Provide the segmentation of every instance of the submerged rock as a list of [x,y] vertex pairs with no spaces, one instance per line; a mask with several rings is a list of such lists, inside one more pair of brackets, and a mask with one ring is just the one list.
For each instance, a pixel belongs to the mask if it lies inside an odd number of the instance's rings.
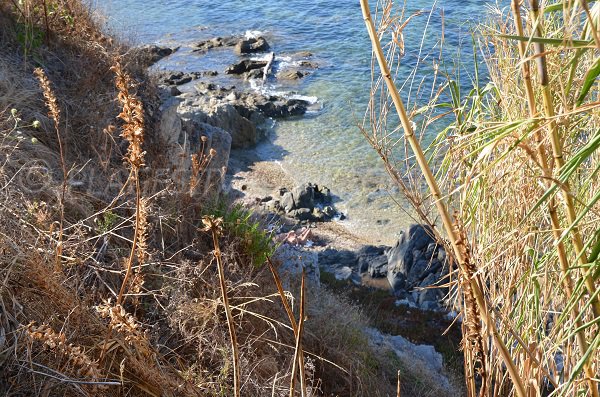
[[200,42],[196,44],[194,52],[204,52],[214,48],[228,47],[232,47],[236,45],[240,39],[235,36],[224,37],[217,37],[207,40]]
[[277,73],[276,77],[281,80],[298,80],[304,77],[309,74],[308,72],[297,70],[285,70],[287,71],[282,71],[278,73]]

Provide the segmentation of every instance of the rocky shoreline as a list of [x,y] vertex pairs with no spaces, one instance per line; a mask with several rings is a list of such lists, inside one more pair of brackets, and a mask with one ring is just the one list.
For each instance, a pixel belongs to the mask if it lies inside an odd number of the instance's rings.
[[[389,289],[398,299],[398,303],[425,310],[444,311],[443,298],[449,292],[443,288],[432,288],[448,275],[448,265],[444,249],[436,244],[428,226],[412,225],[400,233],[400,238],[394,246],[373,245],[370,241],[353,236],[342,244],[333,236],[341,227],[333,228],[324,224],[344,219],[346,215],[336,209],[332,192],[326,187],[308,182],[297,185],[275,164],[262,161],[252,153],[253,149],[269,133],[269,120],[302,116],[311,104],[307,101],[266,94],[233,86],[221,86],[204,80],[224,71],[170,72],[163,71],[155,74],[161,90],[162,108],[161,133],[168,159],[185,159],[199,151],[211,148],[215,150],[204,186],[227,190],[239,199],[254,207],[278,225],[278,230],[284,245],[293,246],[296,255],[311,259],[305,264],[316,275],[322,270],[334,274],[337,280],[351,280],[354,284]],[[255,79],[264,77],[251,71],[265,70],[266,62],[245,58],[249,55],[272,50],[264,37],[248,38],[231,36],[224,38],[219,37],[199,42],[194,51],[205,53],[217,48],[229,48],[243,59],[229,67],[224,73],[238,74],[245,79]],[[177,50],[155,46],[145,46],[146,59],[155,62]],[[289,234],[302,228],[311,231],[300,240]],[[265,173],[280,174],[274,178],[265,178]],[[311,54],[303,51],[298,57],[309,58]],[[260,163],[261,172],[251,172]],[[184,168],[191,172],[191,164],[184,164]],[[309,250],[317,252],[317,256],[308,254]],[[185,92],[178,89],[187,84]],[[344,236],[353,235],[349,229]],[[317,67],[310,62],[306,67]]]
[[[271,120],[303,116],[311,105],[308,101],[266,94],[233,86],[223,86],[206,80],[223,73],[238,75],[242,79],[261,79],[270,72],[268,62],[245,58],[223,71],[182,72],[178,71],[156,73],[162,102],[161,134],[166,156],[184,170],[184,176],[193,172],[193,165],[189,159],[195,154],[212,152],[208,170],[201,185],[205,188],[224,190],[232,197],[254,208],[267,222],[280,243],[273,259],[283,265],[279,271],[290,276],[298,275],[304,267],[311,281],[320,285],[323,271],[330,274],[338,281],[368,290],[373,288],[387,290],[395,297],[396,306],[434,312],[448,312],[444,300],[448,290],[434,287],[448,276],[448,263],[444,249],[436,244],[428,227],[420,225],[413,225],[404,230],[394,246],[374,245],[372,241],[358,236],[336,221],[344,219],[346,215],[335,208],[336,197],[327,187],[308,182],[297,184],[276,162],[263,160],[255,151],[256,145],[268,135]],[[199,43],[196,51],[206,53],[215,48],[228,47],[242,57],[271,49],[264,38],[246,39],[235,37],[216,38]],[[150,46],[148,58],[155,62],[161,55],[168,56],[174,51]],[[316,68],[315,64],[306,61],[305,68]],[[310,57],[310,53],[302,53],[300,57]],[[279,70],[275,78],[282,76]]]

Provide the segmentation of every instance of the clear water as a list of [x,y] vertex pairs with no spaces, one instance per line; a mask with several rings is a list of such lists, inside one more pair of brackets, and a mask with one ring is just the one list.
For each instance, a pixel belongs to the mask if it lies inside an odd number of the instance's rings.
[[[391,243],[402,228],[412,221],[401,207],[407,207],[397,191],[393,189],[381,162],[362,136],[357,126],[362,120],[366,106],[371,82],[370,69],[370,47],[358,0],[228,0],[224,1],[186,0],[109,0],[96,3],[108,18],[109,27],[140,43],[176,43],[182,46],[178,53],[156,67],[172,70],[222,70],[237,59],[230,51],[216,50],[204,55],[192,54],[190,46],[204,39],[253,31],[263,32],[278,56],[301,51],[310,51],[320,66],[316,72],[299,82],[278,85],[268,84],[271,90],[317,97],[320,110],[303,118],[278,122],[269,141],[259,147],[259,152],[267,158],[277,159],[297,182],[309,181],[329,186],[340,199],[337,206],[348,214],[347,224],[351,229],[376,241]],[[472,70],[470,26],[485,14],[484,2],[473,0],[409,1],[406,7],[406,16],[420,10],[436,10],[413,19],[405,30],[406,55],[399,73],[400,79],[409,78],[418,60],[425,58],[417,70],[416,81],[427,80],[432,74],[431,59],[439,56],[438,40],[444,19],[444,57],[453,59],[462,47],[468,50],[461,61],[466,71]],[[245,84],[239,80],[234,82],[238,86]]]

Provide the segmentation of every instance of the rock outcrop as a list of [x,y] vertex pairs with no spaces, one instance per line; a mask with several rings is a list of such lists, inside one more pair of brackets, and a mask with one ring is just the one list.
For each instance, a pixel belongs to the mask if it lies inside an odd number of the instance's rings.
[[270,47],[268,43],[264,37],[258,37],[256,38],[250,38],[241,40],[236,44],[234,48],[234,52],[239,55],[251,54],[254,53],[267,51]]

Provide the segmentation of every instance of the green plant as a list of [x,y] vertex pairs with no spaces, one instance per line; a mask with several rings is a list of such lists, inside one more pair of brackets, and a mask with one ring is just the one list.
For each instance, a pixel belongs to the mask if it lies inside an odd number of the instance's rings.
[[268,257],[274,253],[275,247],[272,238],[272,234],[266,231],[264,226],[254,215],[252,211],[246,208],[241,204],[237,203],[232,205],[227,205],[227,199],[221,197],[213,205],[209,205],[205,211],[207,215],[212,215],[218,218],[222,218],[223,235],[233,238],[241,244],[243,253],[247,255],[253,265],[257,267],[264,265]]

